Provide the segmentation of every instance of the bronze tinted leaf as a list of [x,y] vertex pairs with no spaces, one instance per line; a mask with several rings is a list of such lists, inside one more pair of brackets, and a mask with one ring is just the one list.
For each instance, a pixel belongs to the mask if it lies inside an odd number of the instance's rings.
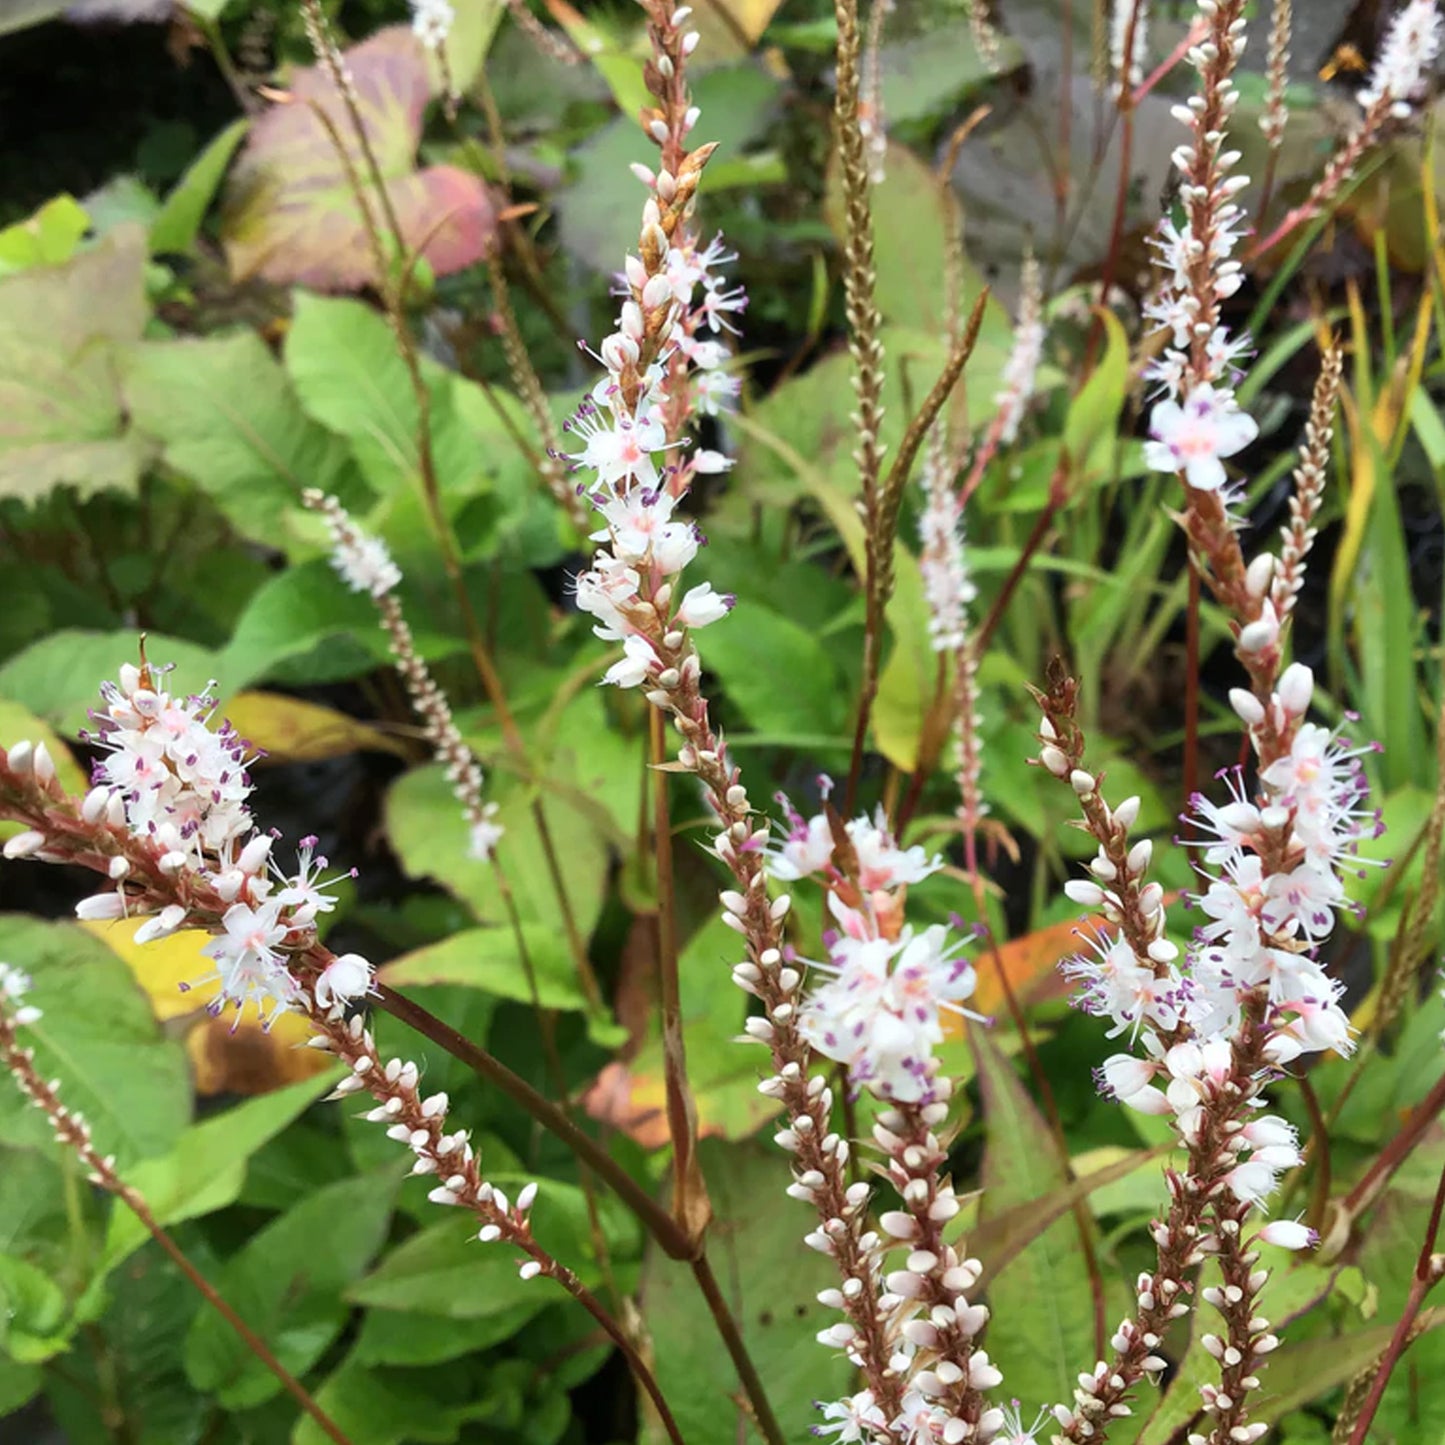
[[[374,213],[383,213],[347,109],[325,69],[313,65],[295,72],[287,99],[254,124],[230,179],[221,228],[236,279],[258,276],[280,284],[297,283],[325,290],[350,290],[377,283],[376,264],[348,171],[360,179]],[[422,46],[407,28],[390,26],[346,53],[345,60],[356,90],[359,114],[410,257],[419,250],[436,274],[449,274],[472,264],[484,254],[495,230],[495,209],[482,180],[450,165],[416,169],[416,153],[431,85]]]

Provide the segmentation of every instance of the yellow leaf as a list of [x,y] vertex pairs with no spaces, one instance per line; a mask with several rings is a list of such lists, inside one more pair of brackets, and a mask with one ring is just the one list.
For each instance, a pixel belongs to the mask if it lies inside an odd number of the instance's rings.
[[260,691],[242,691],[229,700],[224,713],[240,735],[264,751],[268,759],[279,762],[313,762],[364,750],[388,752],[405,757],[407,747],[399,740],[331,708],[279,694]]
[[197,1013],[217,996],[218,982],[182,989],[211,971],[212,965],[201,951],[210,936],[202,930],[184,930],[147,944],[137,944],[133,936],[145,919],[133,918],[104,922],[89,922],[82,924],[125,962],[149,999],[157,1019],[163,1022]]
[[223,1093],[258,1094],[313,1076],[331,1066],[331,1057],[304,1046],[310,1031],[306,1020],[295,1014],[282,1014],[268,1032],[253,1011],[238,1021],[234,1013],[215,1019],[204,1010],[219,992],[217,980],[183,989],[210,971],[210,961],[200,952],[210,938],[203,930],[184,930],[147,944],[136,944],[134,936],[141,918],[82,924],[127,964],[161,1022],[185,1020],[187,1050],[194,1067],[197,1092],[203,1095]]

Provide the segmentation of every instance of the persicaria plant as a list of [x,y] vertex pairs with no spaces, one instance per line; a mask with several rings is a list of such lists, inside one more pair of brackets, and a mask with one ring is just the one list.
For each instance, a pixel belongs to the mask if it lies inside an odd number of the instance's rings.
[[[625,16],[413,0],[409,23],[348,44],[320,0],[303,0],[278,35],[250,16],[241,66],[211,5],[181,6],[250,117],[133,230],[93,199],[0,233],[0,319],[34,349],[45,315],[90,401],[81,444],[21,382],[0,445],[0,504],[19,620],[2,632],[0,1054],[17,1088],[0,1111],[0,1408],[84,1442],[794,1441],[913,1445],[1233,1445],[1433,1439],[1445,1415],[1432,1289],[1445,1272],[1440,963],[1445,716],[1441,701],[1440,252],[1431,98],[1443,22],[1434,0],[1408,0],[1329,62],[1356,93],[1321,105],[1289,1],[1083,7],[969,3],[959,15],[643,1]],[[106,623],[13,641],[32,615],[65,621],[48,568],[62,505],[83,529]],[[213,325],[201,296],[253,286],[276,313],[262,330]],[[105,548],[131,526],[161,558],[134,595]],[[1176,143],[1150,187],[1144,141],[1167,126]],[[203,217],[239,145],[215,226]]]

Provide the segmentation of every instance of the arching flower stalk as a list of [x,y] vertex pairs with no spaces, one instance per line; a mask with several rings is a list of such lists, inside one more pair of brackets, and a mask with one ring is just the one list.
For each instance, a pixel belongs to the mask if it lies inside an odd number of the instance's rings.
[[360,527],[335,498],[312,489],[303,494],[304,505],[324,516],[331,538],[333,567],[351,590],[369,595],[375,604],[399,674],[437,762],[442,765],[468,825],[468,855],[483,862],[491,859],[504,830],[496,821],[497,804],[483,801],[483,771],[456,726],[449,702],[416,649],[414,639],[395,591],[402,578],[383,542]]
[[[183,927],[211,933],[214,939],[203,950],[216,967],[204,981],[218,984],[213,1014],[253,1005],[267,1024],[285,1010],[304,1014],[315,1033],[311,1043],[345,1062],[352,1069],[331,1097],[368,1090],[378,1102],[370,1115],[416,1155],[412,1173],[438,1175],[432,1202],[470,1208],[482,1224],[479,1240],[508,1242],[523,1254],[522,1278],[551,1278],[584,1306],[619,1345],[677,1445],[681,1439],[651,1375],[622,1330],[577,1278],[533,1240],[527,1218],[536,1186],[525,1187],[514,1205],[483,1179],[465,1131],[446,1131],[446,1095],[421,1096],[415,1063],[380,1059],[359,1007],[373,988],[374,971],[361,955],[335,955],[319,941],[314,920],[334,906],[312,839],[303,841],[297,873],[285,876],[270,860],[274,836],[259,833],[247,808],[246,749],[227,727],[209,728],[215,703],[205,694],[179,700],[156,687],[162,668],[123,666],[118,684],[105,684],[96,742],[108,752],[96,769],[97,785],[81,800],[65,794],[44,744],[0,749],[0,817],[26,824],[4,847],[6,858],[81,865],[104,876],[116,886],[81,902],[75,911],[81,919],[148,918],[134,936],[142,944]],[[363,550],[373,585],[388,584],[393,571],[374,548]],[[0,989],[14,1001],[18,976],[9,969],[0,974]]]

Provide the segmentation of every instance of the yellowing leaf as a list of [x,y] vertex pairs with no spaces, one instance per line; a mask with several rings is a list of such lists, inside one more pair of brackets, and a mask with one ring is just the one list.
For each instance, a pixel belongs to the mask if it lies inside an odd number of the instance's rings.
[[204,1095],[224,1093],[258,1094],[315,1076],[332,1065],[330,1057],[304,1047],[310,1028],[298,1014],[283,1014],[267,1032],[253,1011],[238,1021],[233,1013],[214,1019],[204,1009],[218,995],[217,981],[185,987],[209,972],[209,960],[200,952],[210,937],[202,930],[184,930],[147,944],[136,944],[134,936],[143,919],[82,924],[124,961],[148,997],[156,1018],[162,1022],[188,1019],[186,1046],[194,1069],[197,1092]]
[[399,740],[331,708],[279,694],[260,691],[244,691],[234,696],[225,706],[225,714],[238,733],[264,752],[269,760],[279,762],[314,762],[358,751],[382,751],[404,756],[407,750]]
[[183,985],[188,985],[208,972],[211,964],[200,952],[210,937],[202,930],[184,930],[148,944],[136,944],[134,936],[144,919],[134,918],[105,922],[88,922],[81,925],[104,943],[125,962],[149,999],[156,1017],[163,1022],[193,1014],[202,1009],[216,996],[218,984],[214,982],[183,991]]

